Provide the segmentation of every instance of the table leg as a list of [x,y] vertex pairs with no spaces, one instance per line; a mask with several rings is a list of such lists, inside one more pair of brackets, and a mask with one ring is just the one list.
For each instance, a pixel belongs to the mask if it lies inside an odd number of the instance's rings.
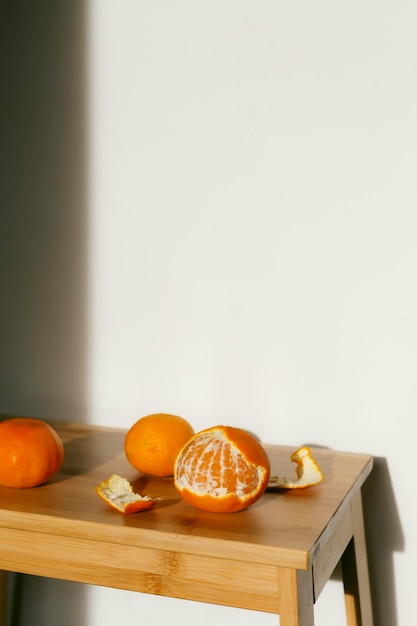
[[279,605],[280,626],[314,626],[314,613],[313,582],[311,570],[307,571],[297,570],[290,568],[278,568],[278,583]]
[[361,494],[360,492],[352,504],[353,536],[342,557],[342,565],[347,623],[348,626],[373,626],[372,609],[369,576],[363,515]]
[[0,569],[0,626],[6,626],[7,601],[7,572]]

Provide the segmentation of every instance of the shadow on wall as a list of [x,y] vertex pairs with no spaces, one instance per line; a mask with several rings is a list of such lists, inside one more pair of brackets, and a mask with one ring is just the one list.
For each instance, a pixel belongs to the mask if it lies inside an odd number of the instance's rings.
[[377,457],[374,461],[374,468],[363,488],[363,501],[366,537],[367,541],[371,588],[375,626],[398,626],[398,622],[395,591],[395,578],[393,556],[395,552],[402,552],[405,548],[405,542],[393,488],[386,459]]
[[[86,353],[87,303],[86,294],[87,218],[86,166],[87,154],[86,127],[86,1],[44,0],[40,2],[3,0],[0,7],[0,63],[2,94],[0,101],[1,152],[0,157],[0,284],[2,305],[0,309],[0,413],[67,420],[87,420]],[[87,623],[84,586],[60,581],[47,581],[31,576],[9,575],[9,624],[13,626],[46,626],[58,623],[62,626],[82,626]]]
[[2,97],[1,102],[1,174],[0,279],[2,302],[0,316],[0,411],[4,414],[18,414],[49,418],[83,420],[86,416],[86,258],[87,251],[86,184],[86,10],[84,0],[71,2],[48,0],[39,2],[4,0],[0,8]]
[[[394,566],[393,556],[395,552],[403,552],[405,548],[405,539],[403,533],[394,491],[386,458],[375,457],[373,468],[362,489],[363,510],[366,538],[368,563],[371,591],[374,626],[398,626]],[[340,582],[344,580],[340,562],[332,575],[332,579]],[[316,443],[305,443],[310,447],[324,447]]]
[[[398,620],[395,590],[395,577],[393,556],[395,552],[403,552],[405,548],[405,541],[386,458],[375,457],[373,470],[362,488],[362,495],[370,581],[374,622],[374,626],[398,626]],[[339,563],[332,577],[335,580],[342,581],[342,571]]]

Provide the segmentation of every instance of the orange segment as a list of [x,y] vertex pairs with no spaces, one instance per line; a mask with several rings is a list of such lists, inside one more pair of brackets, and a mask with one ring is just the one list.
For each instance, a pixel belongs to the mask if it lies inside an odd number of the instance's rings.
[[274,488],[291,489],[304,488],[318,484],[324,480],[324,475],[319,466],[313,457],[310,448],[303,446],[295,451],[291,456],[291,460],[297,463],[296,470],[297,478],[293,479],[284,477],[275,476],[271,476],[268,483],[268,488]]
[[121,512],[126,514],[139,512],[153,508],[159,499],[148,496],[144,496],[134,493],[130,483],[125,479],[114,473],[109,479],[101,482],[96,488],[96,493],[108,504],[113,508]]
[[253,435],[241,429],[225,426],[216,426],[197,433],[181,450],[176,460],[174,468],[174,483],[178,491],[185,501],[203,510],[217,512],[233,512],[245,509],[261,497],[267,485],[270,470],[268,457],[263,447]]

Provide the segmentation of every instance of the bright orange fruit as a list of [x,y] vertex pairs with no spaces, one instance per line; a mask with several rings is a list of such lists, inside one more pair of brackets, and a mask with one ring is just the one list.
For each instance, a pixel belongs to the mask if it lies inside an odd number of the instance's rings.
[[129,430],[125,438],[124,447],[127,458],[133,467],[144,474],[160,477],[172,476],[176,456],[185,443],[194,435],[194,429],[183,417],[162,413],[143,416]]
[[0,485],[8,487],[23,488],[35,487],[48,481],[60,468],[64,458],[64,447],[62,441],[56,431],[48,424],[42,420],[31,418],[17,417],[7,419],[0,422]]
[[228,426],[215,426],[199,432],[185,444],[177,457],[174,468],[174,483],[178,491],[185,501],[205,511],[222,512],[236,512],[247,508],[260,498],[266,489],[270,474],[270,464],[266,451],[256,438],[245,430]]

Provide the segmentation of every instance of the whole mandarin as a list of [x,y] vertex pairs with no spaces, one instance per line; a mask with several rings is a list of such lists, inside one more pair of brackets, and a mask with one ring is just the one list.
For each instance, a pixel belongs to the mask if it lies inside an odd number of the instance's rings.
[[140,418],[127,432],[124,445],[125,453],[130,464],[139,472],[158,477],[167,477],[173,475],[174,464],[177,454],[183,446],[194,434],[194,430],[188,421],[179,416],[165,413],[155,413]]
[[47,423],[40,419],[20,417],[6,419],[0,422],[0,485],[8,487],[23,488],[36,487],[48,481],[61,467],[64,457],[64,447],[62,441],[56,431]]

